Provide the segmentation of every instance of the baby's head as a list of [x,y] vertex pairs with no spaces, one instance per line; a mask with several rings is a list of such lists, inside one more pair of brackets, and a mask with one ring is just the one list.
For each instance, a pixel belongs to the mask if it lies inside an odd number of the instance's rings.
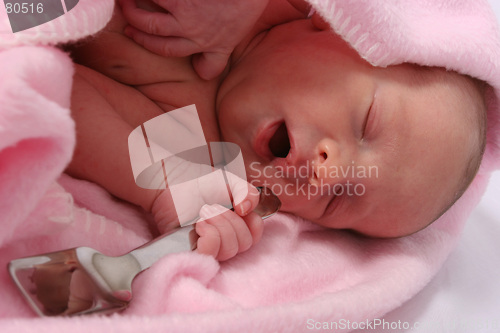
[[371,66],[341,39],[330,31],[316,29],[309,20],[300,20],[276,27],[258,36],[233,64],[219,91],[217,109],[223,140],[238,143],[242,150],[250,180],[254,185],[270,187],[282,199],[282,209],[327,227],[352,230],[374,237],[400,237],[420,230],[436,219],[460,197],[472,180],[479,167],[485,143],[486,117],[480,84],[467,77],[438,68],[426,68],[408,64],[381,68]]

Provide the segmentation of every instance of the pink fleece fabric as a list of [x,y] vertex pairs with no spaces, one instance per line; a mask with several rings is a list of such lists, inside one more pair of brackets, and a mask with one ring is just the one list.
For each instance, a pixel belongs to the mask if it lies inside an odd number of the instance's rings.
[[[430,227],[409,237],[389,240],[367,239],[341,231],[326,230],[296,217],[280,214],[266,221],[264,236],[258,246],[232,260],[220,264],[211,258],[193,253],[184,253],[166,257],[138,277],[133,286],[134,298],[130,307],[121,314],[70,318],[36,318],[14,286],[5,269],[0,271],[0,332],[161,332],[288,332],[307,331],[311,322],[333,322],[343,320],[365,322],[381,316],[399,306],[422,289],[440,268],[457,241],[466,219],[484,192],[490,173],[500,166],[500,135],[498,102],[500,91],[500,40],[496,19],[485,0],[309,0],[317,12],[367,60],[378,67],[407,62],[444,67],[485,80],[492,86],[488,98],[489,112],[488,145],[480,171],[473,184],[456,205]],[[110,255],[117,255],[131,250],[149,239],[146,216],[132,206],[117,201],[96,185],[72,179],[62,173],[70,159],[74,145],[74,128],[69,109],[73,66],[68,56],[51,45],[79,38],[100,31],[112,14],[113,0],[82,0],[70,13],[53,21],[49,25],[11,34],[5,11],[0,10],[0,209],[0,267],[6,267],[10,259],[85,245]]]

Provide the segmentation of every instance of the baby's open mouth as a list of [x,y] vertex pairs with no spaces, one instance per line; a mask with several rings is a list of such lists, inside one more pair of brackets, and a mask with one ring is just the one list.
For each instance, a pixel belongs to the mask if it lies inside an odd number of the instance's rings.
[[291,141],[287,127],[285,122],[282,120],[267,125],[259,132],[253,144],[253,147],[257,154],[266,159],[271,160],[279,158],[285,158],[289,155],[291,148]]
[[286,158],[290,151],[291,146],[287,128],[285,122],[282,122],[277,128],[276,130],[269,140],[268,147],[272,155],[277,158]]

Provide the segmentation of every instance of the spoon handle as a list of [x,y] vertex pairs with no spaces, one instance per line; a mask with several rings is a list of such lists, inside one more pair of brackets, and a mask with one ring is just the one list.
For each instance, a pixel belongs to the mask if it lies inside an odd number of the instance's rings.
[[161,258],[168,254],[190,251],[191,247],[190,234],[194,229],[193,225],[176,228],[158,237],[144,245],[130,252],[129,255],[133,256],[136,259],[140,266],[140,272],[148,268]]

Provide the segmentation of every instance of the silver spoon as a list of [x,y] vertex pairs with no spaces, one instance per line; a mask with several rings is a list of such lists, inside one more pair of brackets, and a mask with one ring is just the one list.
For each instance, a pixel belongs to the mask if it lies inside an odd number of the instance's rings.
[[[169,254],[192,250],[191,240],[193,227],[189,226],[175,229],[124,255],[116,257],[106,256],[91,248],[81,247],[13,260],[9,264],[9,271],[12,278],[35,312],[40,316],[77,315],[96,313],[109,313],[119,311],[125,308],[132,299],[132,281],[140,273],[152,265],[161,258]],[[279,200],[268,188],[260,188],[260,197],[259,204],[254,211],[264,219],[269,217],[276,213],[281,205]]]

